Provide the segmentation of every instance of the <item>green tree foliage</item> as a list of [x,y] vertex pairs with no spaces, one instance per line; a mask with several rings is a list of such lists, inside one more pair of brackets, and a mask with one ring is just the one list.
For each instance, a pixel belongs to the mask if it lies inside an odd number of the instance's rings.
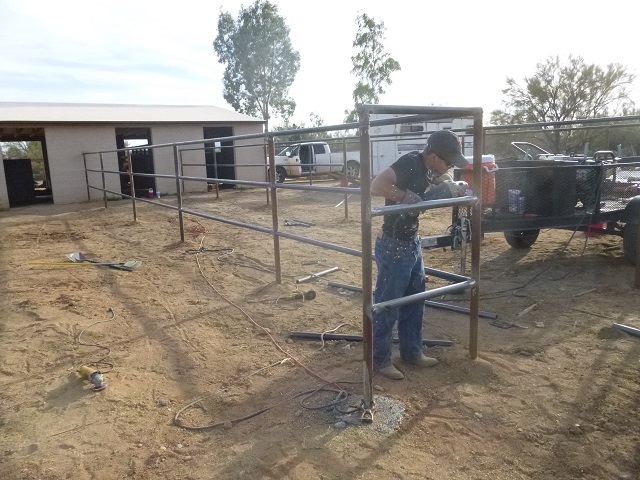
[[289,29],[284,20],[278,13],[278,8],[267,0],[258,0],[246,9],[243,5],[236,20],[228,13],[221,11],[218,20],[218,33],[213,45],[218,56],[219,62],[226,65],[223,78],[224,98],[233,108],[242,113],[262,117],[268,123],[272,113],[286,118],[290,117],[295,109],[295,103],[288,95],[288,91],[299,69],[300,63],[299,53],[293,49],[289,36]]
[[45,170],[43,153],[42,149],[42,145],[40,141],[20,141],[16,142],[7,142],[2,144],[3,157],[9,159],[27,159],[31,160],[33,175],[35,179],[42,180],[45,178]]
[[[298,124],[290,122],[289,119],[285,119],[281,125],[274,127],[274,132],[290,130],[294,130],[319,127],[323,126],[324,122],[321,116],[311,112],[309,116],[309,121]],[[280,136],[276,138],[277,144],[293,143],[297,142],[324,139],[331,137],[331,132],[318,132],[316,133],[297,133],[289,135]]]
[[[363,13],[357,17],[356,22],[358,28],[353,46],[357,51],[355,55],[351,57],[353,64],[352,72],[358,79],[352,95],[356,105],[361,103],[378,104],[379,96],[385,92],[385,88],[392,83],[391,74],[401,69],[399,62],[394,59],[385,51],[383,43],[385,29],[384,22],[377,23],[373,18]],[[352,122],[357,120],[357,113],[355,107],[350,111],[345,111],[346,117],[345,122]]]
[[[606,69],[594,64],[586,64],[582,56],[574,57],[570,55],[565,63],[558,56],[549,58],[542,63],[537,63],[535,75],[524,78],[524,86],[519,85],[513,78],[507,78],[507,87],[502,91],[507,98],[503,101],[504,109],[492,111],[490,122],[495,125],[501,125],[546,122],[553,122],[631,114],[635,112],[634,103],[628,95],[627,87],[633,83],[635,76],[627,71],[625,66],[618,64],[608,64]],[[572,150],[580,151],[580,146],[587,142],[596,134],[563,132],[558,128],[551,127],[548,133],[542,135],[546,148],[550,148],[557,152]]]
[[5,158],[18,159],[23,159],[42,160],[43,156],[42,147],[40,142],[32,142],[23,141],[19,142],[8,142],[3,145],[3,153]]

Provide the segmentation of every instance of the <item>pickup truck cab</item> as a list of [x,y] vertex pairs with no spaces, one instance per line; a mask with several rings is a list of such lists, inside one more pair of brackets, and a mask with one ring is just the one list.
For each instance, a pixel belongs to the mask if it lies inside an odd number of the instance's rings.
[[[326,174],[334,172],[342,172],[344,165],[344,156],[342,152],[331,153],[329,145],[325,142],[303,142],[289,145],[276,155],[275,160],[276,168],[275,177],[277,183],[282,183],[287,178],[298,177],[311,174]],[[354,178],[358,177],[360,170],[359,152],[347,152],[347,175]]]

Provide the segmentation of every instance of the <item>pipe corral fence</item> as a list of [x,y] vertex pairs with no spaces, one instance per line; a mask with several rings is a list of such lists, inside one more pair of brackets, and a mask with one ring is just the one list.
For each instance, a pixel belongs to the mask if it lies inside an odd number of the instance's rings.
[[[282,284],[280,237],[359,257],[362,261],[362,285],[363,391],[362,422],[371,422],[373,417],[373,312],[419,302],[424,302],[441,295],[470,290],[469,328],[469,352],[472,359],[478,356],[479,292],[482,188],[477,189],[469,196],[371,208],[371,187],[372,143],[385,140],[370,135],[370,128],[375,126],[434,121],[455,118],[473,119],[473,185],[481,185],[483,140],[482,108],[370,105],[358,105],[358,122],[337,125],[151,145],[96,152],[83,153],[88,201],[92,200],[91,191],[101,192],[106,209],[109,197],[131,199],[134,222],[137,218],[136,203],[141,201],[177,211],[178,215],[181,241],[185,242],[184,214],[249,229],[272,235],[276,282]],[[460,206],[469,207],[471,214],[471,277],[432,269],[428,273],[453,282],[448,285],[377,304],[373,304],[373,281],[372,218],[390,213],[405,213]],[[308,184],[294,183],[275,183],[276,137],[333,132],[347,132],[357,130],[359,135],[330,140],[342,142],[345,153],[347,141],[360,143],[360,187],[349,187],[345,158],[343,186],[314,185],[312,172]],[[334,193],[344,193],[345,217],[348,216],[348,199],[350,195],[360,195],[361,245],[360,250],[279,230],[278,193],[280,189]],[[217,194],[218,184],[262,188],[266,190],[266,201],[271,207],[271,228],[184,208],[183,200],[191,182],[204,182],[215,185]],[[235,169],[254,169],[262,180],[236,180],[217,178],[219,165],[215,161],[216,148],[214,147],[214,178],[195,174],[206,168],[207,164],[189,162],[189,154],[219,145],[221,149],[223,143],[233,142],[233,148],[253,148],[260,152],[263,162],[234,165]],[[173,173],[134,173],[132,166],[132,152],[141,149],[170,149],[173,157]],[[135,180],[143,177],[151,177],[166,186],[175,185],[177,204],[173,205],[145,198],[137,198],[135,194]],[[118,156],[126,158],[126,171],[105,169],[105,161],[112,165]],[[122,176],[128,177],[131,195],[114,190],[114,186]],[[369,119],[374,114],[390,115],[378,121]]]

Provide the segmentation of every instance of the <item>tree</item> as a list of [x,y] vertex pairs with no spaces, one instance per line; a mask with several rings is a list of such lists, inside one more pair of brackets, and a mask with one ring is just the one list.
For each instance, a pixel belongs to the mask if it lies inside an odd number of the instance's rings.
[[30,141],[20,141],[18,142],[6,142],[3,149],[5,158],[18,159],[42,160],[43,156],[42,147],[40,142]]
[[224,98],[235,110],[248,115],[260,116],[268,123],[272,113],[279,115],[286,119],[292,115],[296,104],[288,95],[288,89],[293,82],[300,66],[300,57],[298,52],[293,49],[289,36],[289,29],[284,20],[278,13],[277,7],[266,0],[257,0],[248,8],[242,6],[236,21],[229,13],[221,11],[218,20],[218,34],[213,43],[219,62],[226,65],[223,78]]
[[[491,124],[500,125],[545,122],[552,122],[632,114],[634,110],[634,103],[628,95],[627,87],[633,83],[635,76],[627,71],[626,67],[620,64],[609,64],[605,69],[594,64],[586,64],[582,56],[574,57],[570,55],[566,63],[562,63],[558,56],[549,58],[543,63],[538,63],[534,75],[524,79],[524,86],[519,86],[513,78],[507,78],[507,86],[502,92],[508,97],[503,102],[505,110],[494,110],[491,115]],[[551,127],[551,134],[546,136],[551,147],[557,152],[577,147],[570,140],[571,134],[562,135],[558,129]],[[585,142],[584,134],[580,141]]]
[[44,180],[46,174],[42,147],[42,143],[39,141],[18,141],[16,142],[8,142],[2,144],[3,154],[4,158],[11,159],[20,159],[31,160],[32,171],[35,179]]
[[[392,58],[384,49],[382,42],[385,38],[385,30],[384,22],[376,23],[374,19],[363,13],[357,17],[356,22],[358,28],[353,45],[357,52],[351,59],[353,63],[352,73],[356,75],[358,80],[353,91],[353,98],[356,105],[361,103],[378,104],[379,96],[385,92],[385,87],[391,84],[391,74],[401,69],[399,62]],[[357,118],[356,108],[345,111],[346,117],[345,122],[354,122]]]
[[[319,127],[323,126],[324,120],[318,115],[312,112],[309,114],[309,123],[301,122],[300,124],[292,123],[286,118],[282,125],[274,127],[274,132],[290,130],[294,130]],[[283,136],[277,138],[278,143],[290,143],[323,139],[331,137],[331,132],[319,132],[317,133],[299,133]]]

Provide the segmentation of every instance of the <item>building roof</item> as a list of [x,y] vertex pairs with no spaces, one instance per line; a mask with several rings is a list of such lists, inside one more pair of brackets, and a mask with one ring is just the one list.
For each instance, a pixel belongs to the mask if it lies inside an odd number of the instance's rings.
[[104,123],[137,122],[151,123],[218,122],[265,122],[261,119],[213,106],[179,105],[152,105],[118,104],[53,103],[17,102],[0,102],[0,123]]

